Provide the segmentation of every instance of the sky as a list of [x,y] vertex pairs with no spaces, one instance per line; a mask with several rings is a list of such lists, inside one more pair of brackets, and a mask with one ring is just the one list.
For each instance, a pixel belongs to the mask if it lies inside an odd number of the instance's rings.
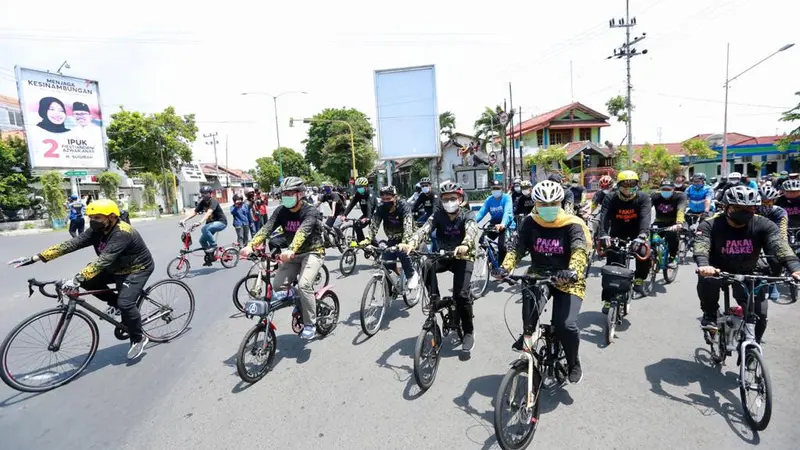
[[[625,61],[606,58],[625,41],[624,29],[609,29],[608,20],[625,16],[624,0],[574,0],[568,3],[507,0],[499,4],[469,0],[408,1],[389,3],[371,1],[227,2],[142,0],[123,6],[116,2],[86,0],[76,4],[42,0],[33,2],[0,0],[0,94],[15,96],[14,65],[55,71],[65,59],[71,65],[62,74],[99,80],[105,116],[123,107],[153,113],[172,104],[180,114],[196,113],[200,133],[194,145],[195,160],[214,161],[214,153],[202,135],[217,132],[219,162],[224,165],[226,142],[230,167],[247,169],[277,146],[272,96],[284,92],[303,91],[278,98],[280,144],[302,151],[306,125],[289,126],[289,117],[309,117],[327,107],[354,107],[375,118],[374,70],[436,64],[438,112],[453,111],[458,131],[470,134],[483,108],[507,101],[511,82],[514,106],[527,118],[578,101],[603,113],[608,98],[625,92]],[[730,78],[789,43],[797,43],[731,83],[727,130],[755,136],[782,133],[795,128],[778,120],[781,113],[800,102],[800,34],[797,27],[800,3],[790,0],[632,0],[631,15],[637,22],[631,36],[647,35],[637,48],[649,52],[632,59],[634,143],[678,142],[700,133],[722,133],[726,71],[726,43],[730,43]],[[619,143],[626,133],[622,123],[603,129],[601,139]],[[242,91],[270,94],[241,96]]]

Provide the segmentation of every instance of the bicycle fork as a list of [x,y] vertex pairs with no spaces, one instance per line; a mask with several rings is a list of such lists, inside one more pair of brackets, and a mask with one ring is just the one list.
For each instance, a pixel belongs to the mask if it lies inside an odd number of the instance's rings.
[[66,308],[48,345],[48,350],[54,352],[59,351],[69,324],[73,316],[76,307],[74,303],[70,302]]

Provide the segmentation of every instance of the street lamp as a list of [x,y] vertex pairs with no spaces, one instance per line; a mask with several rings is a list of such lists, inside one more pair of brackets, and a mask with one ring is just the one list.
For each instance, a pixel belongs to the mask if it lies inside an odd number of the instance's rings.
[[727,46],[726,67],[726,81],[724,85],[725,91],[724,116],[723,141],[722,162],[721,173],[723,177],[727,176],[727,149],[728,143],[727,130],[728,108],[728,100],[729,84],[737,78],[781,52],[787,50],[795,45],[794,43],[786,44],[773,53],[754,64],[737,75],[731,78],[728,77],[729,65],[730,45],[729,42]]
[[354,178],[358,177],[356,166],[355,157],[354,132],[353,128],[349,122],[343,120],[331,119],[320,119],[308,118],[298,119],[290,118],[290,127],[293,127],[294,121],[301,121],[306,124],[316,122],[339,123],[346,125],[349,129],[350,134],[352,169],[352,177]]
[[[282,96],[290,94],[308,94],[308,92],[302,91],[287,91],[281,93],[277,95],[272,95],[267,93],[261,92],[244,92],[240,94],[244,96],[247,95],[262,95],[272,97],[273,101],[275,119],[276,133],[277,143],[277,147],[279,150],[281,146],[280,144],[279,125],[277,103],[277,99]],[[283,181],[282,158],[282,152],[279,152],[279,158],[280,180]]]
[[62,69],[67,68],[65,69],[70,69],[71,67],[67,61],[65,60],[59,67],[56,72],[57,73],[60,75],[62,75],[61,73]]

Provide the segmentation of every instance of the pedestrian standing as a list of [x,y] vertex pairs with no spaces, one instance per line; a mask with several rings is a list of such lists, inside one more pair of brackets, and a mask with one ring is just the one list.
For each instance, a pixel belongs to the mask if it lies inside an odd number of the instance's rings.
[[238,243],[242,247],[247,245],[249,241],[250,233],[251,232],[255,233],[255,229],[252,215],[250,209],[247,204],[244,203],[243,198],[237,194],[233,196],[233,204],[231,207],[231,215],[233,218],[233,224],[236,231]]
[[83,233],[85,228],[85,218],[84,218],[86,207],[83,202],[79,199],[77,195],[73,194],[70,198],[70,201],[67,206],[69,219],[69,233],[73,238]]

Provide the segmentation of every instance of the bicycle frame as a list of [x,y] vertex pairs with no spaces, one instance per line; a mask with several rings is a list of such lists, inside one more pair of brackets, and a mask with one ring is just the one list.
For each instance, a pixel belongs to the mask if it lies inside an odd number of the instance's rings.
[[483,247],[486,251],[488,257],[493,269],[496,270],[500,268],[502,261],[498,261],[496,254],[499,255],[499,249],[498,244],[495,240],[491,239],[486,235],[486,231],[492,231],[484,229],[482,230],[482,234],[479,240],[479,246]]

